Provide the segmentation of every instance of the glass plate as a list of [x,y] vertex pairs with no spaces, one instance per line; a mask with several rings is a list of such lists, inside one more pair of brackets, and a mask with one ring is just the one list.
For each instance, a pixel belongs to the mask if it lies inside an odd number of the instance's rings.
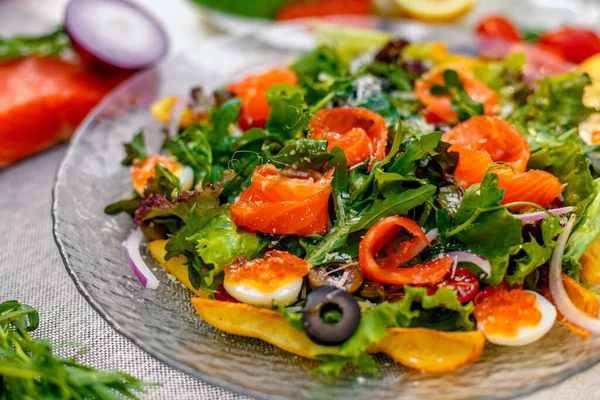
[[[229,78],[270,65],[287,63],[301,49],[312,45],[312,39],[304,28],[292,25],[280,25],[276,31],[236,38],[215,39],[166,63],[158,69],[135,76],[107,97],[84,122],[67,153],[57,176],[53,205],[54,235],[68,272],[85,298],[114,328],[150,354],[167,364],[205,381],[244,394],[262,398],[426,398],[447,399],[506,398],[524,394],[555,384],[595,364],[600,358],[600,337],[584,341],[558,324],[544,339],[525,347],[499,347],[489,344],[478,361],[455,372],[443,374],[424,373],[402,367],[385,356],[378,356],[379,377],[375,379],[352,375],[333,380],[312,376],[309,372],[317,363],[290,354],[262,341],[226,334],[207,325],[196,315],[190,303],[190,293],[178,283],[170,280],[157,263],[142,251],[161,283],[156,291],[143,288],[129,267],[124,254],[123,242],[134,226],[127,215],[112,217],[104,214],[103,209],[107,204],[128,195],[130,188],[128,170],[119,164],[124,155],[122,143],[130,140],[135,132],[142,127],[155,150],[159,146],[161,127],[151,119],[147,108],[152,101],[167,95],[185,95],[193,85],[201,85],[211,91]],[[445,27],[432,28],[413,22],[397,23],[368,19],[361,24],[386,29],[395,34],[412,40],[445,39],[452,50],[473,53],[473,39],[465,33]]]

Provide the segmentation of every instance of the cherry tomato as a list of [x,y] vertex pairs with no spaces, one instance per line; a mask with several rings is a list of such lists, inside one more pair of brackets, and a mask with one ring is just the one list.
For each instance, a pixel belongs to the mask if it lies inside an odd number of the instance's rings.
[[271,86],[278,84],[297,84],[297,78],[294,72],[285,68],[274,69],[264,73],[249,76],[239,81],[231,83],[227,86],[227,90],[231,92],[237,97],[242,98],[242,104],[238,124],[244,131],[253,128],[264,128],[266,124],[270,111],[270,107],[267,102],[266,93]]
[[[359,264],[365,276],[373,281],[385,284],[401,285],[406,284],[430,284],[439,282],[451,268],[453,261],[452,257],[442,257],[437,260],[411,267],[396,268],[401,264],[409,260],[412,254],[411,249],[423,242],[430,244],[419,225],[407,218],[398,216],[391,216],[381,220],[368,230],[359,246]],[[412,235],[413,239],[401,243],[399,252],[394,252],[389,250],[394,239],[402,227]],[[393,258],[394,262],[378,259],[378,254],[387,246],[388,259]]]
[[[458,119],[456,112],[452,108],[452,104],[450,96],[446,96],[434,95],[429,92],[434,83],[444,85],[443,70],[437,70],[426,74],[415,83],[415,93],[419,100],[425,105],[429,112],[434,114],[446,123],[455,123]],[[483,104],[485,114],[489,115],[493,114],[498,102],[496,92],[467,73],[457,71],[459,79],[468,95],[474,100]]]
[[277,20],[287,20],[311,17],[321,17],[333,15],[368,15],[370,11],[370,0],[313,0],[309,1],[293,2],[283,7],[278,13],[276,17]]
[[586,29],[574,28],[563,28],[553,31],[547,32],[540,37],[537,44],[542,48],[550,52],[559,56],[567,61],[578,64],[591,56],[600,52],[600,39],[594,31]]
[[495,38],[499,38],[513,42],[520,41],[522,36],[521,32],[506,18],[500,15],[489,15],[481,20],[477,26],[476,30],[477,34],[484,36]]
[[464,268],[457,268],[455,271],[453,276],[449,273],[439,282],[433,285],[428,288],[428,294],[431,295],[435,294],[440,287],[448,287],[456,292],[458,300],[462,303],[466,303],[475,297],[479,289],[479,280],[475,274],[469,270]]
[[236,303],[240,303],[237,299],[233,298],[226,290],[223,285],[222,283],[221,285],[219,285],[214,293],[214,296],[216,300],[229,302]]
[[322,176],[318,173],[293,170],[279,170],[272,165],[268,164],[257,168],[253,175],[251,185],[241,194],[239,199],[230,208],[231,216],[236,225],[252,230],[270,234],[295,234],[300,235],[323,234],[327,233],[329,220],[328,207],[328,202],[332,189],[333,169]]

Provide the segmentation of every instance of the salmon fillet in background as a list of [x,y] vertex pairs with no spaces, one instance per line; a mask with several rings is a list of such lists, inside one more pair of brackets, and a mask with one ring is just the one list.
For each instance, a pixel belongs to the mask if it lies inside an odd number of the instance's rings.
[[125,78],[124,76],[105,76],[87,71],[80,65],[56,58],[41,58],[29,57],[8,62],[0,63],[0,168],[34,154],[70,137],[75,129],[88,113],[108,92]]

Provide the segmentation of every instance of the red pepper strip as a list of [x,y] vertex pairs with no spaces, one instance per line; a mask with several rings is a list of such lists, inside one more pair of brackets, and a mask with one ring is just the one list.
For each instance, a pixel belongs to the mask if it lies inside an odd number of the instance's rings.
[[367,278],[379,283],[399,285],[406,284],[429,284],[436,283],[442,280],[453,264],[453,259],[449,257],[442,257],[437,260],[406,268],[397,268],[398,264],[392,263],[389,255],[387,265],[380,265],[376,258],[379,252],[390,243],[401,227],[420,240],[410,240],[391,258],[395,261],[404,261],[411,252],[411,249],[421,241],[429,242],[419,225],[407,218],[395,216],[382,219],[369,229],[359,246],[359,265]]

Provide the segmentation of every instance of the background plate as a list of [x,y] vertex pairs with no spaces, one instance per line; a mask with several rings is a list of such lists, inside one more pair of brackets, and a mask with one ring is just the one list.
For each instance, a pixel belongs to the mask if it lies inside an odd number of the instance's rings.
[[[285,63],[299,53],[284,48],[286,34],[301,36],[303,28],[280,26],[275,34],[213,40],[168,62],[158,69],[138,75],[120,87],[96,108],[80,128],[60,168],[54,191],[53,213],[55,238],[68,271],[81,292],[94,308],[117,330],[143,349],[167,364],[208,382],[245,394],[263,398],[432,398],[440,399],[505,398],[527,393],[559,382],[599,361],[600,357],[600,337],[584,341],[559,326],[540,341],[523,348],[487,346],[483,355],[476,363],[449,374],[424,373],[404,368],[383,356],[379,357],[380,372],[378,380],[352,376],[336,380],[328,380],[311,376],[310,370],[316,363],[287,353],[261,341],[222,333],[203,323],[191,307],[189,292],[167,278],[160,267],[143,252],[161,282],[157,291],[144,289],[130,270],[124,255],[123,243],[133,226],[128,216],[111,217],[102,212],[106,205],[129,194],[130,187],[128,170],[119,164],[123,156],[122,142],[129,141],[140,127],[144,128],[149,142],[156,149],[160,141],[160,126],[151,120],[146,107],[154,100],[171,94],[184,95],[196,84],[211,90],[224,83],[227,78],[262,66]],[[368,23],[388,29],[394,34],[414,40],[446,39],[451,49],[472,53],[472,39],[463,33],[442,27],[430,28],[416,23],[398,24],[369,19]]]

